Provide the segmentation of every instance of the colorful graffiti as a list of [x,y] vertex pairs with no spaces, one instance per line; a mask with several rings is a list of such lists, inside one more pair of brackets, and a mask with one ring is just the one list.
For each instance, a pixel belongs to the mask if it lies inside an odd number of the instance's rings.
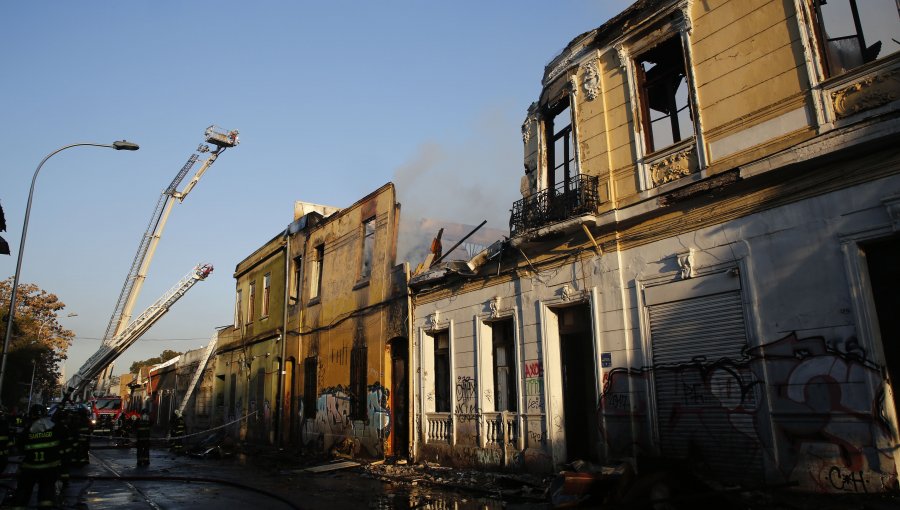
[[525,384],[524,388],[525,396],[525,412],[543,412],[544,408],[544,386],[543,367],[540,360],[533,360],[525,363]]
[[776,465],[781,477],[821,491],[869,491],[870,486],[891,487],[898,482],[891,442],[894,433],[886,417],[881,368],[868,359],[854,337],[829,346],[823,337],[799,338],[792,333],[774,342],[746,349],[741,358],[709,360],[701,356],[682,363],[636,368],[615,368],[605,373],[599,407],[600,430],[612,455],[628,455],[655,450],[648,431],[635,431],[634,420],[648,419],[651,374],[657,397],[657,421],[661,449],[665,455],[667,443],[696,462],[713,469],[723,462],[748,470],[763,464]]
[[366,404],[366,415],[358,419],[353,417],[352,410],[357,400],[349,390],[340,385],[323,390],[319,395],[316,402],[316,415],[314,420],[306,420],[303,426],[303,441],[307,444],[317,441],[317,448],[322,451],[328,451],[334,449],[350,449],[352,454],[359,454],[362,447],[366,448],[367,454],[374,457],[383,455],[385,442],[390,434],[391,412],[388,406],[390,391],[378,382],[367,387]]

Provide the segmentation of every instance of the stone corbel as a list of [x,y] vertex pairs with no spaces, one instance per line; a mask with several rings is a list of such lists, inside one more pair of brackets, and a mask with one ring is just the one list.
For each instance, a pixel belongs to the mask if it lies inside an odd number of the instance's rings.
[[425,326],[427,330],[433,330],[438,328],[438,324],[440,319],[440,311],[436,310],[427,317],[426,321]]
[[624,70],[627,68],[627,63],[630,58],[629,52],[623,43],[619,43],[614,46],[617,56],[619,63],[619,67]]
[[650,172],[652,181],[654,186],[658,186],[675,180],[693,173],[692,157],[694,148],[693,147],[677,152],[667,156],[650,164]]
[[600,86],[599,59],[595,58],[584,63],[580,66],[582,73],[582,88],[587,99],[591,101],[598,97]]
[[677,256],[677,260],[681,271],[681,279],[687,279],[694,277],[694,251],[692,247],[688,252]]
[[831,93],[835,113],[838,118],[844,118],[866,110],[875,108],[897,100],[900,95],[900,75],[896,69],[888,72],[866,78],[851,85]]
[[491,318],[495,319],[499,316],[502,299],[499,295],[493,298],[488,304],[489,309]]

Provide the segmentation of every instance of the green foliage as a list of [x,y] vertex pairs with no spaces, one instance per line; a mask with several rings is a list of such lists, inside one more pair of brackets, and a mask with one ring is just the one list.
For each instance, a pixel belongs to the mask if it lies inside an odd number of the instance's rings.
[[[64,361],[75,334],[58,323],[59,313],[66,307],[55,294],[49,293],[32,284],[19,284],[16,299],[15,317],[7,357],[6,372],[4,376],[2,400],[4,404],[11,407],[27,401],[33,375],[33,399],[38,401],[45,400],[58,393],[58,381],[60,377],[60,364]],[[0,327],[5,334],[7,323],[12,278],[0,281]]]
[[141,368],[147,366],[151,366],[163,363],[184,353],[166,349],[158,356],[140,361],[136,361],[130,366],[129,373],[137,374]]

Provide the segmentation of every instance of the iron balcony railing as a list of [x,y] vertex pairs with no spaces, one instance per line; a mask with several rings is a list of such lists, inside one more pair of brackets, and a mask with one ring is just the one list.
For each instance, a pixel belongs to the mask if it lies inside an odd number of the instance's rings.
[[549,188],[515,202],[513,206],[510,222],[510,233],[512,237],[524,234],[540,227],[565,220],[575,216],[594,212],[598,203],[598,177],[580,174],[568,181],[559,183],[553,188]]

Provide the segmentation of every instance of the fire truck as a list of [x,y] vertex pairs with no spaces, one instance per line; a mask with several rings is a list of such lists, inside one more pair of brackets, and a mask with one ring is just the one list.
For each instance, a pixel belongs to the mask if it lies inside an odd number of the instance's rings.
[[104,396],[95,398],[90,401],[92,416],[95,431],[113,431],[118,430],[121,425],[121,420],[123,411],[122,406],[122,400],[120,396]]

